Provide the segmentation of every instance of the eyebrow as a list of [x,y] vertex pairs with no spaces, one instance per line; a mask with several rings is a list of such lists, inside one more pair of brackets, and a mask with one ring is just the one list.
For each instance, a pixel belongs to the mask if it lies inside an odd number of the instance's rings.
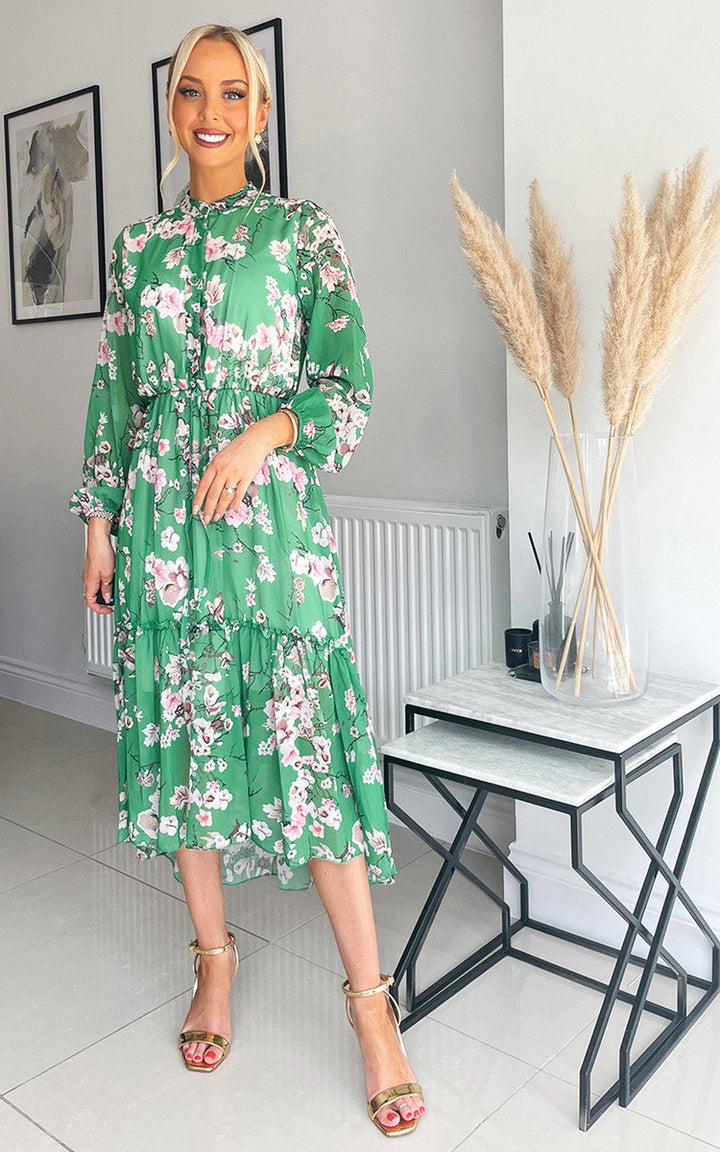
[[[233,79],[231,80],[224,80],[220,82],[223,84],[232,84],[239,83],[248,84],[247,80],[241,79]],[[185,74],[180,79],[188,80],[197,83],[202,83],[202,81],[198,78],[190,76]]]

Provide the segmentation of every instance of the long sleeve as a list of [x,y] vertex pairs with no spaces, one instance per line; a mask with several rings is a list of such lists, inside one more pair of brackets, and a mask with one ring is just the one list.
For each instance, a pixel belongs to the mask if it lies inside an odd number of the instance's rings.
[[102,516],[111,520],[111,533],[117,535],[119,516],[127,483],[129,462],[136,432],[142,423],[143,416],[134,379],[130,340],[135,318],[125,307],[123,278],[126,274],[125,263],[125,228],[114,241],[109,267],[106,300],[95,368],[88,405],[84,436],[84,457],[82,465],[82,485],[72,493],[68,507],[86,523],[91,516]]
[[371,408],[373,381],[365,330],[349,259],[336,225],[326,211],[312,201],[306,201],[298,237],[298,277],[307,386],[286,403],[299,417],[299,434],[293,449],[317,469],[338,473],[348,464],[362,437]]

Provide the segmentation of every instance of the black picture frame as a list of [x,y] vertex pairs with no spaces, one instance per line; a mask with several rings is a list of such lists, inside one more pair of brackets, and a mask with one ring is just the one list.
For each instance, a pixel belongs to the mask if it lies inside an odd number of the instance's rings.
[[20,324],[95,317],[103,314],[106,295],[103,190],[99,85],[93,85],[4,114],[10,288],[12,324]]
[[[265,191],[284,197],[288,196],[286,122],[285,111],[282,19],[277,17],[243,29],[264,55],[270,73],[272,101],[269,117],[263,133],[263,140],[259,147],[267,175]],[[160,190],[160,180],[163,171],[174,155],[174,145],[168,133],[165,94],[170,56],[152,63],[152,79],[157,207],[158,213],[178,203],[189,187],[189,168],[186,154],[181,150],[180,159],[166,181],[165,203]],[[246,166],[251,182],[260,186],[260,174],[250,149],[248,149]]]

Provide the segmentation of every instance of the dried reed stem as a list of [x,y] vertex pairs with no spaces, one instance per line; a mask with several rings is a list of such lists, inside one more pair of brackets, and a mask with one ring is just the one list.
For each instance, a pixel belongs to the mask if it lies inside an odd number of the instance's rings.
[[541,196],[537,180],[530,185],[529,214],[533,282],[543,319],[550,352],[553,381],[558,391],[568,402],[578,464],[578,470],[586,516],[590,520],[591,513],[586,480],[579,443],[573,398],[581,380],[582,362],[582,340],[580,318],[580,305],[573,264],[572,249],[565,250],[557,224],[551,216]]
[[592,521],[583,508],[562,444],[549,393],[552,383],[551,354],[544,322],[533,284],[525,266],[518,258],[498,225],[491,222],[461,187],[453,170],[451,177],[451,189],[460,232],[461,244],[482,296],[516,363],[525,376],[534,383],[540,396],[557,443],[583,541],[591,562],[597,568],[596,579],[610,625],[610,632],[624,651],[624,643],[599,562],[593,536]]
[[[604,483],[602,507],[594,537],[599,558],[602,562],[609,519],[630,437],[642,422],[665,377],[670,358],[690,316],[702,298],[706,276],[717,255],[720,238],[720,183],[716,184],[708,199],[704,149],[684,166],[679,178],[672,179],[669,172],[663,172],[655,199],[646,213],[645,226],[649,251],[650,281],[643,332],[637,348],[637,365],[634,384],[618,429],[622,437],[612,463],[609,482]],[[613,433],[613,415],[623,408],[621,402],[610,412],[606,409]],[[581,588],[589,577],[591,564],[588,558]]]
[[[628,409],[637,373],[639,348],[647,321],[653,263],[646,223],[646,212],[640,201],[634,177],[628,173],[624,180],[624,198],[618,226],[612,228],[613,252],[602,344],[603,349],[602,392],[605,410],[610,426],[610,432],[599,514],[600,533],[597,553],[602,563],[608,521],[605,512],[605,502],[609,490],[608,475],[610,469],[612,436]],[[576,667],[575,694],[579,695],[584,651],[595,579],[592,573],[586,600]],[[593,631],[597,637],[597,610]]]

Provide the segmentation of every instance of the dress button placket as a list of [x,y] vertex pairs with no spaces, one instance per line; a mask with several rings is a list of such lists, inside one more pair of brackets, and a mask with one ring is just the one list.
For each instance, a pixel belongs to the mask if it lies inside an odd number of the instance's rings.
[[[209,227],[210,205],[204,205],[197,210],[195,221],[199,237],[194,248],[194,265],[199,267],[188,314],[187,330],[188,387],[190,404],[198,406],[205,422],[204,392],[205,384],[203,371],[204,357],[202,333],[207,279],[207,265],[205,259],[205,241]],[[188,643],[187,655],[188,695],[193,718],[196,719],[203,714],[203,689],[202,680],[198,673],[192,644]],[[200,744],[190,749],[188,785],[189,798],[187,820],[191,819],[191,811],[194,804],[193,795],[198,777],[202,780]],[[204,470],[204,464],[201,454],[199,475],[192,480],[194,489],[197,485]],[[198,740],[196,728],[191,739]],[[194,561],[192,567],[194,575]]]

